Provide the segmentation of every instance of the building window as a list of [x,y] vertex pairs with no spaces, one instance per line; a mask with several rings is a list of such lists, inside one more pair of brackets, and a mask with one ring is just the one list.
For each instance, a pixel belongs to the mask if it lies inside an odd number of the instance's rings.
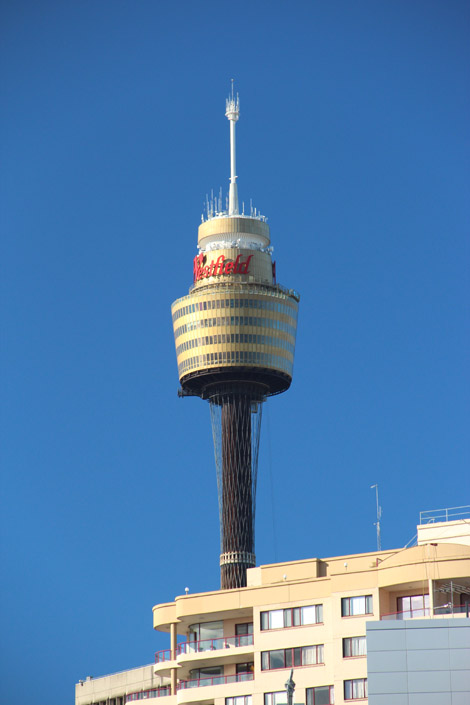
[[246,635],[253,634],[253,623],[242,623],[240,624],[236,624],[235,627],[235,633],[237,636],[240,635]]
[[368,692],[367,683],[367,679],[354,679],[350,680],[344,681],[344,700],[350,700],[363,699],[367,698]]
[[286,691],[280,691],[276,692],[264,693],[264,705],[287,705],[287,695]]
[[252,695],[243,695],[245,696],[241,696],[231,697],[225,698],[225,705],[252,705]]
[[324,644],[268,651],[261,652],[261,670],[270,670],[320,664],[324,664]]
[[236,664],[236,670],[237,678],[237,682],[248,680],[253,680],[254,664],[253,662],[247,662],[241,663]]
[[189,681],[186,682],[186,687],[198,687],[208,685],[216,685],[224,682],[224,674],[223,666],[215,666],[213,667],[208,666],[194,669],[189,671]]
[[397,598],[397,610],[399,614],[397,615],[398,619],[408,619],[412,618],[423,617],[429,614],[429,594],[420,595],[401,597]]
[[235,625],[236,645],[239,646],[249,646],[253,644],[253,623],[243,623]]
[[306,689],[306,705],[334,705],[334,686],[322,686],[311,688]]
[[366,645],[366,637],[364,636],[357,637],[343,638],[343,657],[348,658],[366,656],[367,652]]
[[188,632],[188,639],[189,651],[193,651],[197,652],[222,648],[223,644],[223,621],[216,621],[190,625]]
[[342,598],[341,603],[341,611],[342,617],[364,615],[371,614],[373,613],[372,600],[371,594],[366,596],[361,596]]
[[315,605],[300,607],[267,611],[261,613],[261,630],[267,630],[323,623],[323,605]]

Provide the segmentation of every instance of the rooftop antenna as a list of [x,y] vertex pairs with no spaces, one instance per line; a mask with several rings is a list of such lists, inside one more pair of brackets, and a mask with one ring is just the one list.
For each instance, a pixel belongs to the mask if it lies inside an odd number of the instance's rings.
[[376,513],[377,520],[374,524],[377,530],[377,551],[381,551],[381,533],[380,522],[382,514],[382,509],[379,504],[378,489],[378,485],[377,483],[369,487],[372,489],[376,489],[376,509],[377,515]]
[[239,118],[239,96],[234,94],[234,79],[231,79],[231,95],[226,101],[226,116],[230,122],[230,159],[231,169],[229,195],[229,215],[239,215],[236,167],[236,158],[235,125]]

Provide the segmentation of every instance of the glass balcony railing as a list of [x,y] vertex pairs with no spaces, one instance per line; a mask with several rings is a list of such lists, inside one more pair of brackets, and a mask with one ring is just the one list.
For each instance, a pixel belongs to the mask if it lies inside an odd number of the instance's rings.
[[[194,641],[182,642],[178,644],[176,650],[177,656],[181,655],[232,648],[249,646],[253,646],[253,634],[239,635]],[[172,660],[171,649],[167,649],[155,652],[155,663],[160,663]]]
[[239,635],[227,637],[208,639],[197,641],[181,642],[177,647],[177,651],[178,655],[182,654],[197,653],[207,651],[211,651],[236,647],[251,646],[253,645],[253,634],[249,634],[247,635]]
[[169,649],[164,649],[166,650],[162,650],[155,653],[155,663],[157,664],[163,662],[172,660],[171,650]]
[[426,618],[431,616],[463,614],[470,617],[470,604],[459,605],[445,604],[447,605],[436,606],[432,611],[428,607],[386,614],[382,614],[380,618],[382,620],[404,620],[420,618]]
[[448,604],[434,607],[434,615],[444,615],[461,614],[465,614],[468,618],[470,615],[470,603],[462,605],[456,605]]
[[416,618],[424,618],[430,616],[430,609],[426,607],[427,608],[422,608],[412,609],[400,612],[390,613],[386,614],[382,614],[380,618],[382,620],[404,620]]
[[184,681],[180,680],[177,686],[177,690],[209,686],[229,684],[247,681],[252,681],[254,677],[254,673],[249,672],[245,673],[242,673],[224,676],[224,675],[210,677],[206,677]]

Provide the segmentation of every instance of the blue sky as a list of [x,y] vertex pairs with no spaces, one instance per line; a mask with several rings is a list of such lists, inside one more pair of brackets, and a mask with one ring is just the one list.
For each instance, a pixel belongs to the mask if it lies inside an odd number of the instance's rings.
[[240,93],[241,117],[237,127],[239,195],[269,217],[279,282],[302,293],[294,381],[289,392],[265,404],[260,457],[256,534],[258,563],[375,550],[375,496],[369,485],[379,482],[384,548],[403,546],[414,534],[420,510],[469,504],[469,139],[469,4],[454,0],[223,2],[5,0],[2,5],[1,75],[2,387],[2,657],[1,701],[13,705],[73,703],[74,683],[90,674],[96,676],[153,661],[153,651],[167,646],[167,639],[152,632],[151,607],[184,592],[216,589],[219,583],[217,494],[208,404],[196,399],[180,400],[170,314],[170,302],[188,291],[203,201],[210,188],[229,187],[228,124],[223,112],[232,76]]

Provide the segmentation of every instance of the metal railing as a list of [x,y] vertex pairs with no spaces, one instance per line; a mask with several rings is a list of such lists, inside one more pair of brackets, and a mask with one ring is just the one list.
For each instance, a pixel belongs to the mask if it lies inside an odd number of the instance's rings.
[[394,621],[410,619],[417,618],[422,618],[426,617],[430,615],[430,609],[427,607],[422,607],[424,608],[411,609],[399,612],[387,613],[381,615],[379,620],[390,620]]
[[170,687],[165,687],[163,688],[159,688],[142,691],[135,692],[125,695],[125,703],[131,702],[133,701],[166,696],[170,695]]
[[[177,645],[176,652],[178,656],[193,653],[218,650],[236,647],[253,646],[253,634],[246,635],[239,635],[194,641],[181,642]],[[155,663],[160,663],[173,660],[171,649],[166,649],[155,652]]]
[[[242,282],[238,281],[234,282],[227,282],[219,280],[211,282],[203,288],[205,293],[211,293],[209,287],[213,288],[219,293],[225,290],[238,293],[248,291],[255,294],[266,294],[266,290],[271,290],[274,294],[278,293],[287,296],[292,296],[295,300],[300,301],[300,294],[295,289],[289,288],[277,283],[261,285],[251,276],[251,280]],[[193,283],[189,288],[190,294],[177,300],[187,299],[194,289],[197,291],[198,287]],[[249,290],[247,286],[249,284]]]
[[465,614],[468,618],[470,615],[470,603],[462,605],[456,605],[448,604],[434,607],[434,615],[444,615],[461,614]]
[[166,650],[161,650],[156,652],[155,655],[155,663],[157,664],[163,662],[172,660],[172,658],[171,649],[164,649]]
[[420,525],[432,523],[454,521],[462,519],[470,519],[470,505],[464,505],[464,506],[440,509],[424,511],[420,512],[420,519],[419,521]]
[[178,655],[184,654],[204,652],[205,651],[212,651],[234,647],[253,646],[253,634],[248,634],[246,635],[240,635],[195,641],[183,642],[177,645],[177,651]]
[[224,676],[224,675],[210,677],[206,677],[184,681],[181,679],[177,685],[177,690],[187,689],[190,688],[237,683],[239,682],[250,681],[254,679],[254,674],[249,672],[243,673]]

